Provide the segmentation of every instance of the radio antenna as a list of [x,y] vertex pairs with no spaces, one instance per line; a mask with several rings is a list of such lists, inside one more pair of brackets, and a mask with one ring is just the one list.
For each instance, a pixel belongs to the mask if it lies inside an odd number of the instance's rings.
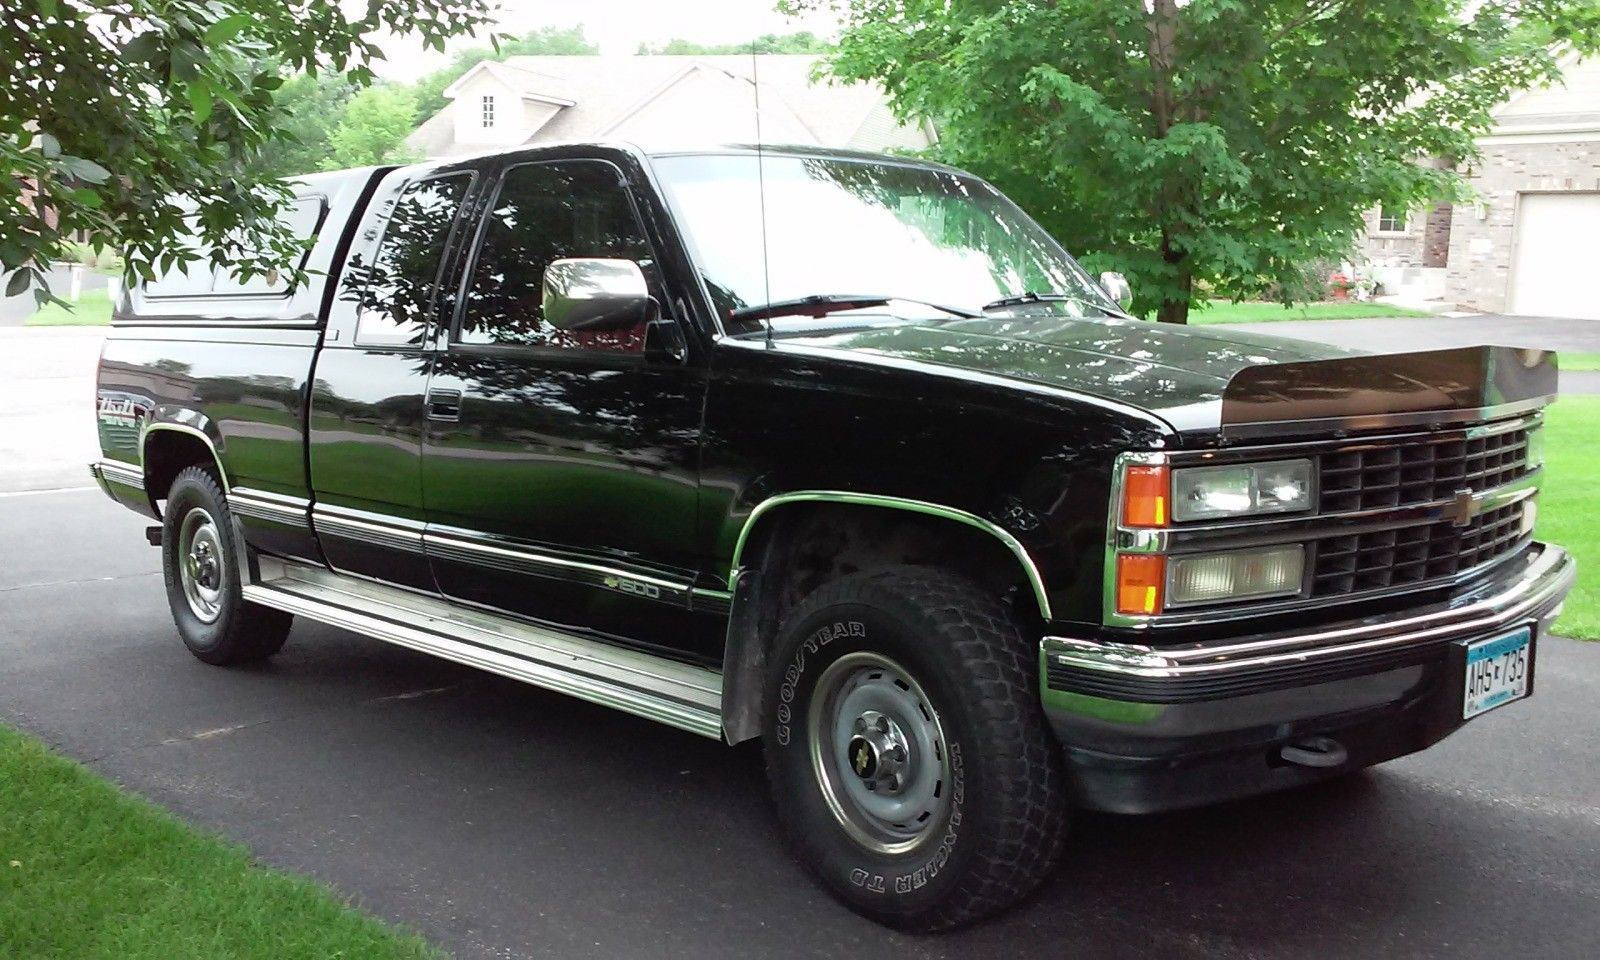
[[[761,119],[760,89],[757,42],[753,36],[750,46],[754,95],[755,146],[758,180],[758,204],[763,274],[764,304],[771,304],[770,268],[768,258],[768,238],[764,183],[764,161]],[[771,348],[773,319],[770,313],[764,318],[766,347]]]

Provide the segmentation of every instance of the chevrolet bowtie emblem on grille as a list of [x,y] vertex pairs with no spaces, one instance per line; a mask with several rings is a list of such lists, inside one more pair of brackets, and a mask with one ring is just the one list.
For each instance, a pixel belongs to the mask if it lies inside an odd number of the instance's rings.
[[1455,492],[1453,499],[1445,510],[1445,517],[1450,520],[1455,527],[1467,527],[1474,515],[1474,495],[1470,489],[1461,489]]

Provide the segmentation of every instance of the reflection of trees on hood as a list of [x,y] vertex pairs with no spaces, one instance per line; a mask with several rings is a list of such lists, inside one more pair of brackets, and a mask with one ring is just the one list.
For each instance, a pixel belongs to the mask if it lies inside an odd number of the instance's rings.
[[389,344],[421,346],[428,327],[441,258],[469,181],[465,174],[422,181],[407,188],[395,204],[376,254],[368,261],[359,256],[351,258],[340,293],[340,299],[355,303],[360,317],[374,312],[388,318],[382,327],[394,326],[397,336]]

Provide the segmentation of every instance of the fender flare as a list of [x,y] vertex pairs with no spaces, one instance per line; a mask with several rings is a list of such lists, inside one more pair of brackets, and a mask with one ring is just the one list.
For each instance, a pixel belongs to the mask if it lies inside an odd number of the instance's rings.
[[931,502],[907,498],[833,490],[804,490],[775,495],[764,500],[753,509],[741,529],[732,554],[727,579],[730,584],[736,582],[746,546],[761,517],[778,507],[794,502],[832,502],[889,509],[896,509],[954,521],[985,532],[999,540],[1016,558],[1033,592],[1041,618],[1047,621],[1052,619],[1048,594],[1037,566],[1020,541],[1005,529],[971,512]]
[[834,490],[800,490],[773,496],[759,503],[747,517],[735,543],[728,571],[730,610],[723,661],[722,710],[724,737],[732,745],[760,735],[762,686],[766,665],[766,651],[752,607],[757,601],[759,573],[743,571],[744,552],[761,518],[779,507],[798,502],[837,503],[905,511],[956,522],[983,531],[1000,541],[1016,558],[1033,592],[1041,618],[1051,620],[1051,608],[1040,570],[1019,540],[1007,530],[971,512],[939,504],[908,498]]
[[[231,487],[218,446],[218,441],[204,430],[196,426],[164,419],[156,420],[154,412],[141,431],[139,441],[140,469],[145,474],[147,493],[151,498],[153,508],[157,493],[150,489],[147,450],[151,435],[158,432],[175,432],[199,439],[207,448],[214,464],[225,495],[231,493]],[[186,410],[187,418],[201,424],[209,425],[210,421],[202,415]]]

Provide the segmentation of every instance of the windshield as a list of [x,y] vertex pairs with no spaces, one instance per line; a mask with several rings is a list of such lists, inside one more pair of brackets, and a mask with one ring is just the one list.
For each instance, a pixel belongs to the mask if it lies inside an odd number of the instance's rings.
[[[656,158],[654,166],[723,321],[732,334],[765,328],[759,306],[813,296],[876,296],[976,310],[999,299],[1030,293],[1066,295],[1050,302],[1008,308],[1100,317],[1115,309],[1092,279],[1036,224],[1004,196],[977,179],[919,166],[828,157],[765,155],[758,171],[756,155],[680,155]],[[810,328],[828,321],[800,316],[771,319],[775,330]],[[730,319],[737,311],[756,316]]]

